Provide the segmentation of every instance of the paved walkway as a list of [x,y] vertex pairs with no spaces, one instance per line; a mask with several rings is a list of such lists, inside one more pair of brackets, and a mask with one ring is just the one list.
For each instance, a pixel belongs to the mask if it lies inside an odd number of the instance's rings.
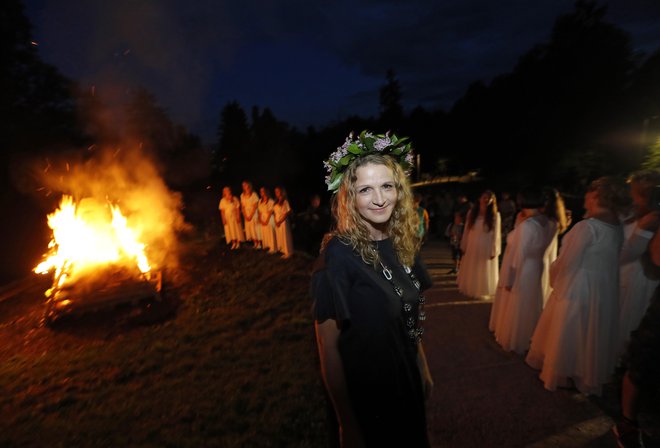
[[552,393],[544,389],[535,371],[526,365],[522,356],[502,351],[487,328],[491,302],[467,298],[457,291],[455,275],[447,275],[452,266],[449,248],[444,242],[429,241],[422,251],[422,256],[434,280],[434,287],[425,294],[427,299],[424,343],[435,384],[434,392],[428,406],[429,426],[433,446],[442,447],[617,447],[610,430],[613,422],[607,414],[616,415],[618,391],[613,386],[606,389],[603,398],[597,400],[586,397],[576,391],[560,390]]

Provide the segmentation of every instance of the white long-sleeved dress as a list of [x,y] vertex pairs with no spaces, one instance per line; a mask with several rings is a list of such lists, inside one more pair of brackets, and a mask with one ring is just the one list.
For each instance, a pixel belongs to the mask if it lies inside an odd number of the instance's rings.
[[554,390],[559,386],[565,385],[568,378],[572,379],[577,389],[584,393],[601,395],[603,383],[608,382],[615,367],[617,356],[618,325],[619,255],[623,238],[621,226],[609,224],[593,217],[579,222],[566,234],[558,257],[551,267],[550,276],[553,290],[532,337],[531,347],[525,361],[532,367],[541,370],[540,377],[546,389]]
[[556,233],[556,222],[543,215],[537,215],[523,221],[514,229],[515,234],[511,246],[507,246],[505,258],[509,258],[500,273],[499,285],[496,299],[499,303],[497,308],[493,308],[492,324],[496,339],[505,350],[522,354],[529,349],[530,340],[543,309],[543,297],[542,278],[544,270],[544,256]]
[[[277,250],[283,253],[283,255],[287,257],[293,254],[293,242],[289,220],[287,217],[279,226],[276,224],[276,238]],[[291,209],[287,200],[284,200],[282,204],[275,202],[273,210],[274,210],[274,218],[276,223],[289,213],[290,213]]]
[[619,330],[619,356],[624,353],[632,331],[636,330],[650,303],[656,288],[660,282],[647,278],[644,274],[641,262],[641,257],[646,250],[654,233],[638,228],[636,221],[624,226],[624,241],[620,257],[620,290],[619,301],[620,307]]
[[[257,210],[259,199],[255,191],[251,192],[251,194],[241,193],[240,200],[245,222],[245,239],[256,241],[261,240],[260,230],[260,226],[258,223],[257,214]],[[253,219],[248,220],[249,215],[251,215]]]
[[[274,202],[271,198],[266,201],[260,200],[258,204],[258,213],[261,230],[262,243],[264,248],[268,249],[270,253],[277,251],[276,239],[274,215]],[[261,222],[268,218],[265,225]]]
[[501,251],[501,221],[499,213],[495,213],[493,224],[493,228],[489,230],[485,224],[483,217],[478,216],[471,228],[465,228],[461,242],[461,248],[464,254],[457,279],[459,292],[467,296],[477,298],[492,298],[496,292],[499,274],[498,265],[498,257]]
[[241,223],[240,203],[236,197],[232,196],[230,200],[223,197],[219,203],[219,209],[223,215],[226,222],[224,225],[225,237],[228,245],[231,241],[244,241],[245,239]]

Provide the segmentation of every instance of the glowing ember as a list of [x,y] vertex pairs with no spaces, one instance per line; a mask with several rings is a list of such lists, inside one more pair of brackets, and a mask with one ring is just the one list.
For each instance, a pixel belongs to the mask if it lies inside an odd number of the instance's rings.
[[54,271],[55,287],[62,287],[65,283],[74,281],[82,275],[109,265],[125,266],[131,268],[137,267],[142,274],[148,274],[151,269],[145,253],[145,245],[140,242],[135,232],[128,225],[118,206],[110,204],[102,204],[93,199],[85,199],[76,204],[71,196],[64,195],[62,199],[59,209],[48,215],[48,224],[53,233],[45,259],[33,270],[37,273],[43,274]]

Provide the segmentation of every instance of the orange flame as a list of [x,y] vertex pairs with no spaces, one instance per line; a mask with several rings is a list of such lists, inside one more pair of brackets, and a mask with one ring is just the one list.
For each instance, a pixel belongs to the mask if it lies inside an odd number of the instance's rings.
[[64,195],[58,210],[48,215],[48,224],[53,233],[49,246],[49,250],[44,259],[33,271],[42,274],[54,271],[55,287],[61,287],[66,281],[73,281],[83,273],[110,264],[130,266],[137,266],[141,273],[148,274],[151,268],[145,253],[145,245],[140,242],[136,232],[129,227],[126,219],[117,205],[102,204],[92,199],[86,199],[77,204],[71,196]]

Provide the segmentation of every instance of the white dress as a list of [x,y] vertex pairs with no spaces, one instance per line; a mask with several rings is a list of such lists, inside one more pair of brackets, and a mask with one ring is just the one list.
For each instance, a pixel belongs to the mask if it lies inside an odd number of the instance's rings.
[[[546,304],[552,291],[550,284],[550,267],[557,257],[558,249],[558,231],[556,231],[555,235],[548,247],[544,256],[544,270],[542,278],[543,298],[543,306],[545,307]],[[555,228],[559,227],[557,221],[552,220],[555,224]]]
[[[287,257],[293,254],[293,243],[289,220],[287,217],[278,227],[276,224],[276,242],[278,251],[282,252]],[[276,202],[274,205],[274,214],[275,222],[278,222],[284,216],[291,211],[288,201],[284,200],[282,204]]]
[[540,376],[546,389],[555,390],[557,386],[566,385],[567,378],[571,378],[582,393],[600,395],[604,383],[608,382],[615,368],[618,332],[619,255],[623,238],[621,226],[608,224],[593,217],[579,222],[566,234],[558,257],[551,267],[550,276],[553,290],[532,337],[531,347],[525,362],[534,368],[541,369]]
[[[276,252],[277,248],[276,243],[276,239],[274,215],[274,201],[269,198],[266,202],[260,200],[258,204],[258,213],[261,230],[262,241],[264,248],[269,250],[269,253]],[[266,226],[262,223],[268,216],[268,220]]]
[[221,199],[219,205],[219,210],[224,213],[224,217],[226,221],[224,225],[225,236],[227,244],[234,240],[241,241],[245,240],[241,224],[240,203],[236,197],[232,196],[231,200],[224,198]]
[[650,303],[656,288],[660,281],[648,279],[644,274],[642,265],[640,260],[653,236],[653,232],[639,229],[636,221],[624,226],[624,241],[620,258],[620,293],[619,300],[620,308],[619,331],[619,355],[624,353],[632,331],[636,330]]
[[461,249],[464,253],[457,278],[459,291],[466,296],[477,298],[490,298],[495,294],[498,282],[498,257],[501,251],[501,221],[499,213],[495,213],[493,228],[489,231],[482,217],[478,216],[472,227],[468,229],[466,224],[461,243]]
[[509,265],[506,271],[501,272],[498,291],[502,298],[494,329],[496,340],[506,350],[522,354],[529,349],[530,341],[535,328],[543,309],[543,298],[542,279],[544,268],[544,257],[547,249],[556,234],[556,222],[549,219],[544,215],[537,215],[523,221],[515,228],[516,237],[511,250],[507,245],[507,252],[511,251]]
[[496,291],[491,310],[489,321],[489,330],[493,332],[500,326],[500,322],[502,318],[502,311],[505,307],[509,297],[509,293],[504,287],[504,283],[503,279],[508,279],[510,275],[509,272],[511,268],[512,260],[516,245],[519,226],[512,229],[506,236],[507,242],[505,251],[503,256],[499,274],[498,286]]
[[[260,240],[260,227],[257,220],[257,208],[259,200],[257,194],[253,191],[249,196],[244,193],[241,193],[240,200],[245,220],[245,238],[248,240]],[[252,215],[252,219],[248,221],[248,216]]]

